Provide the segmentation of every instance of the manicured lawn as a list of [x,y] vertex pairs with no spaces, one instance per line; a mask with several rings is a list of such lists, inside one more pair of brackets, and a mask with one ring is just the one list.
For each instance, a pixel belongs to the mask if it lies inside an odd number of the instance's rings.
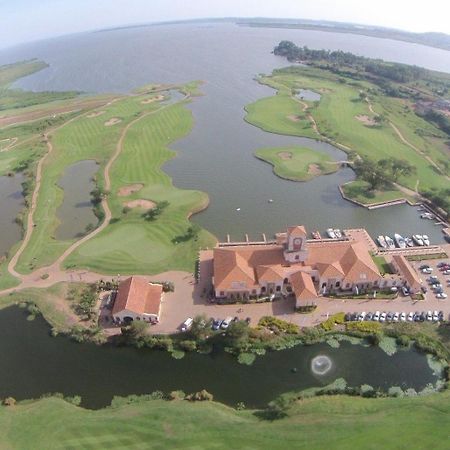
[[[196,191],[181,190],[174,187],[170,179],[160,168],[165,161],[176,155],[166,147],[172,142],[190,131],[193,121],[191,114],[182,103],[173,105],[137,122],[130,128],[124,141],[122,153],[111,168],[112,189],[108,199],[114,218],[118,220],[93,239],[82,246],[66,261],[69,267],[80,266],[107,273],[152,273],[173,269],[193,270],[198,248],[214,245],[214,238],[202,230],[197,241],[192,240],[179,244],[172,243],[172,239],[185,234],[190,224],[187,217],[207,203],[208,199],[206,194]],[[56,184],[66,168],[79,161],[90,159],[99,162],[98,185],[103,186],[103,168],[116,149],[116,144],[124,127],[142,112],[155,111],[162,106],[158,103],[141,104],[143,97],[126,98],[100,109],[106,112],[94,118],[80,117],[57,131],[52,136],[54,150],[44,165],[38,204],[34,217],[36,224],[31,239],[16,267],[21,273],[27,273],[40,266],[47,265],[54,261],[73,241],[59,241],[54,238],[55,231],[59,223],[56,214],[63,199],[63,192]],[[123,214],[123,202],[132,199],[147,199],[155,202],[166,200],[170,205],[155,222],[147,222],[142,217],[143,209],[135,209]],[[140,191],[128,197],[117,197],[119,187],[135,183],[144,185]],[[104,125],[110,118],[120,118],[121,122],[111,126]]]
[[378,126],[372,126],[357,119],[364,115],[373,120],[374,115],[370,112],[367,102],[359,98],[359,90],[376,89],[372,84],[362,81],[347,80],[343,82],[338,82],[338,76],[317,69],[305,68],[294,74],[277,72],[270,77],[263,78],[259,81],[280,90],[278,95],[260,100],[247,107],[248,115],[246,120],[266,130],[279,133],[311,136],[311,130],[304,131],[302,127],[297,127],[296,133],[286,126],[286,116],[292,113],[295,101],[290,97],[292,89],[301,88],[310,89],[321,93],[321,99],[318,105],[312,106],[309,111],[316,121],[320,133],[331,139],[347,146],[361,155],[377,160],[394,156],[399,159],[406,159],[417,168],[417,173],[407,177],[400,178],[399,182],[409,188],[414,190],[418,179],[420,189],[442,188],[448,185],[448,181],[422,156],[402,142],[388,122],[392,121],[409,141],[430,157],[445,170],[444,162],[448,160],[448,150],[443,133],[431,124],[415,115],[411,106],[402,100],[371,93],[371,99],[375,111],[385,116],[387,121]]
[[378,191],[373,192],[368,189],[369,184],[361,180],[357,180],[343,185],[341,187],[343,191],[346,196],[361,203],[366,205],[374,203],[378,203],[396,200],[406,198],[410,198],[402,192],[393,188],[392,190]]
[[25,450],[46,449],[162,449],[226,449],[235,448],[258,449],[324,449],[331,448],[339,450],[358,449],[428,449],[443,450],[448,448],[448,430],[450,426],[450,397],[448,392],[424,397],[396,399],[367,399],[347,397],[320,397],[304,400],[290,409],[288,417],[270,422],[256,417],[252,411],[237,411],[213,402],[191,403],[184,401],[166,402],[161,400],[147,401],[96,411],[85,410],[55,398],[49,398],[0,409],[0,429],[4,448]]
[[[188,217],[191,213],[203,207],[208,201],[207,195],[199,191],[183,190],[174,187],[171,180],[161,169],[162,164],[170,158],[175,157],[175,153],[167,148],[170,143],[188,133],[193,125],[192,114],[181,104],[177,104],[137,122],[129,132],[124,142],[123,151],[113,166],[111,171],[112,187],[109,202],[114,217],[121,220],[109,226],[101,233],[80,247],[66,262],[67,266],[75,265],[106,273],[156,273],[168,270],[192,270],[199,247],[214,246],[214,238],[205,231],[201,231],[197,240],[191,240],[177,244],[172,243],[172,239],[185,234],[190,224]],[[141,216],[145,210],[137,208],[126,213],[122,211],[125,202],[134,199],[143,199],[155,202],[168,201],[169,205],[156,221],[147,221]],[[119,197],[117,193],[121,187],[138,183],[143,186],[139,191],[127,197]]]
[[246,106],[247,114],[245,120],[251,124],[256,126],[266,131],[276,133],[297,136],[305,136],[314,138],[318,137],[306,116],[300,103],[291,98],[290,92],[280,91],[277,95],[261,99],[251,104]]
[[331,158],[327,155],[311,149],[303,147],[291,147],[287,148],[268,148],[257,150],[255,156],[273,165],[273,170],[279,177],[295,181],[306,181],[316,176],[324,174],[329,174],[335,172],[338,167]]
[[378,269],[382,275],[387,274],[392,274],[393,272],[390,266],[387,262],[385,258],[382,256],[374,256],[373,254],[372,258],[378,268]]

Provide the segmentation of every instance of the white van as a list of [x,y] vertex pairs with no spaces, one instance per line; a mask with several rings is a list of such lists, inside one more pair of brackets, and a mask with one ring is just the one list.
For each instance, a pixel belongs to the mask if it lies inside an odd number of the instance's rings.
[[191,325],[192,327],[193,319],[190,317],[183,322],[183,323],[180,328],[182,332],[184,332],[190,329]]
[[232,322],[233,318],[234,317],[228,317],[222,322],[221,327],[223,329],[227,329],[231,322]]

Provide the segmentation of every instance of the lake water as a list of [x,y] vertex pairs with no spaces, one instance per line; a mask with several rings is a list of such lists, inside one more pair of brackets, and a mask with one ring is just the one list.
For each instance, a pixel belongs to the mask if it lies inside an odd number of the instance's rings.
[[298,44],[316,48],[340,49],[372,57],[378,57],[450,72],[450,52],[408,43],[369,37],[301,30],[284,30],[241,27],[231,24],[184,24],[155,26],[82,34],[25,45],[0,52],[0,64],[33,57],[47,61],[51,67],[18,81],[17,86],[34,90],[58,90],[73,89],[91,92],[126,92],[150,82],[183,82],[200,79],[206,82],[201,88],[205,95],[195,99],[189,106],[195,117],[195,126],[192,133],[171,146],[180,152],[178,157],[168,162],[164,167],[176,186],[206,191],[212,202],[207,210],[192,218],[223,240],[226,234],[241,240],[245,233],[256,238],[262,231],[270,235],[293,224],[304,224],[310,229],[324,230],[329,227],[366,227],[372,235],[398,233],[427,233],[434,243],[442,240],[442,232],[429,221],[420,220],[416,211],[406,205],[373,211],[354,206],[341,198],[337,185],[353,178],[353,173],[347,169],[332,175],[319,177],[307,183],[297,183],[279,179],[272,172],[271,167],[253,157],[254,150],[261,147],[293,145],[305,145],[325,151],[337,159],[343,159],[343,153],[328,145],[310,140],[266,133],[244,122],[245,105],[267,95],[273,95],[274,91],[253,81],[256,74],[270,72],[275,68],[287,65],[286,60],[270,53],[273,48],[281,39],[290,39]]
[[24,207],[23,202],[22,189],[21,184],[24,180],[24,176],[20,174],[17,174],[13,177],[6,176],[0,177],[0,231],[0,257],[4,255],[21,237],[21,227],[13,221]]
[[[434,383],[438,380],[429,367],[425,356],[413,350],[399,351],[391,357],[377,347],[365,347],[342,342],[340,348],[333,348],[326,344],[299,346],[286,350],[268,353],[263,357],[258,357],[252,366],[241,365],[229,354],[217,353],[212,355],[188,354],[181,360],[174,359],[166,352],[149,350],[75,343],[63,337],[50,337],[47,323],[40,317],[31,322],[27,322],[25,311],[13,306],[0,312],[0,328],[2,335],[0,350],[4,363],[0,365],[0,398],[11,396],[19,400],[39,397],[48,392],[59,392],[65,395],[81,395],[83,407],[98,408],[108,405],[114,395],[147,394],[159,389],[165,392],[180,389],[188,393],[205,389],[214,395],[215,400],[234,406],[242,400],[248,407],[262,407],[284,392],[329,384],[337,378],[344,377],[350,386],[365,384],[386,390],[393,385],[421,390],[429,383]],[[319,356],[323,357],[315,360],[314,373],[311,367],[314,359]],[[327,364],[322,364],[324,357]]]
[[83,233],[89,224],[95,225],[98,221],[93,211],[90,193],[96,186],[93,178],[98,170],[98,166],[96,162],[91,160],[84,160],[76,163],[66,169],[58,184],[64,191],[64,197],[63,202],[57,211],[57,217],[61,222],[56,231],[56,238],[60,240],[73,239]]

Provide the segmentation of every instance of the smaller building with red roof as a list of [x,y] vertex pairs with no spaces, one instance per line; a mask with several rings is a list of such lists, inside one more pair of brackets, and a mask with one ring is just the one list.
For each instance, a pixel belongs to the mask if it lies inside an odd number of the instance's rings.
[[158,322],[160,318],[161,301],[163,294],[162,285],[150,283],[144,277],[132,276],[123,281],[119,285],[118,292],[112,310],[112,315],[115,321],[120,322],[138,320],[150,322]]

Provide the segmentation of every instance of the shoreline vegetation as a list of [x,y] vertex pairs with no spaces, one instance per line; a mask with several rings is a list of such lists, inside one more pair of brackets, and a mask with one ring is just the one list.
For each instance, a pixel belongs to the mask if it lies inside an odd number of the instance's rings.
[[[450,135],[444,112],[434,112],[432,116],[422,113],[421,106],[426,103],[431,108],[440,108],[439,100],[449,99],[450,75],[402,64],[392,63],[356,56],[350,53],[315,50],[297,46],[289,41],[282,41],[274,50],[275,54],[286,57],[290,62],[301,62],[306,65],[275,69],[271,75],[259,75],[257,81],[276,90],[276,95],[261,99],[247,106],[245,120],[263,130],[275,133],[316,138],[334,144],[348,154],[347,164],[356,171],[357,180],[342,187],[346,196],[363,204],[369,204],[404,199],[414,203],[428,199],[442,216],[448,216],[450,209],[448,184],[450,179],[449,142]],[[320,100],[312,102],[296,98],[297,93],[303,89],[320,93]]]

